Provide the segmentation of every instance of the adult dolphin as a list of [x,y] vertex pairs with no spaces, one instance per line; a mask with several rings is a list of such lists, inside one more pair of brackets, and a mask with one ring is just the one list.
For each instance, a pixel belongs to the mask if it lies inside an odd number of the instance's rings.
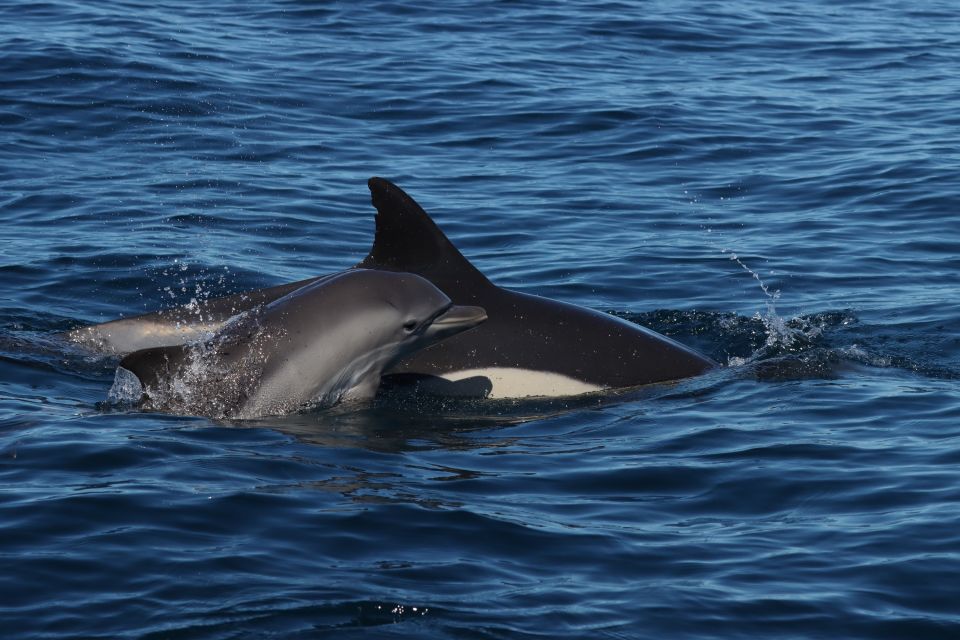
[[[374,177],[368,183],[377,212],[375,238],[368,256],[356,267],[380,270],[412,272],[428,279],[456,303],[485,307],[490,319],[475,331],[459,335],[404,358],[385,371],[392,382],[416,382],[442,394],[499,397],[561,396],[675,380],[697,375],[717,366],[711,359],[674,340],[613,316],[567,303],[504,289],[490,282],[454,246],[422,208],[400,188],[385,179]],[[120,353],[150,345],[177,344],[218,326],[234,314],[286,294],[317,279],[310,279],[204,302],[198,309],[182,307],[73,330],[70,339],[103,352]]]
[[377,212],[375,239],[370,253],[357,267],[414,272],[428,279],[458,304],[482,305],[490,318],[481,328],[424,349],[398,362],[386,372],[395,380],[419,381],[436,392],[497,397],[561,396],[675,380],[697,375],[717,366],[712,360],[678,342],[636,324],[588,308],[497,287],[472,265],[456,248],[421,207],[401,189],[385,179],[374,177],[368,183]]
[[248,418],[289,413],[305,407],[333,405],[342,399],[372,398],[379,385],[383,369],[404,355],[478,325],[487,318],[482,307],[454,305],[446,295],[422,277],[407,273],[354,269],[315,281],[229,321],[204,342],[139,350],[123,358],[119,366],[137,376],[143,391],[142,406],[147,409],[219,417]]

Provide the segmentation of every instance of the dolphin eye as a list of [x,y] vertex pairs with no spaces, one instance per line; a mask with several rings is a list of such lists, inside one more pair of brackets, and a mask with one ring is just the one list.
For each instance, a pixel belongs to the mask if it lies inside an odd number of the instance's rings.
[[407,333],[411,333],[416,329],[417,324],[416,320],[409,320],[403,324],[403,328]]

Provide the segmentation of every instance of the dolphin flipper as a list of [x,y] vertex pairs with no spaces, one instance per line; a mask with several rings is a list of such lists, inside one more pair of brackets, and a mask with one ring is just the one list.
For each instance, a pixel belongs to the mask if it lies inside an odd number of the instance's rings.
[[136,375],[144,389],[155,386],[160,378],[169,376],[170,372],[174,371],[186,360],[189,347],[185,345],[158,347],[139,350],[127,355],[120,361],[119,366]]

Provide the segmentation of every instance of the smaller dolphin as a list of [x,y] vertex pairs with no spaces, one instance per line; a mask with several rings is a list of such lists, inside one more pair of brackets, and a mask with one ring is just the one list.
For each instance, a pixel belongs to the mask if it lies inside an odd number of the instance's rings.
[[225,418],[248,418],[289,413],[308,407],[332,405],[341,400],[371,398],[376,392],[383,370],[409,353],[480,324],[487,318],[484,309],[474,306],[454,306],[450,299],[426,279],[410,273],[354,269],[322,278],[229,320],[206,340],[185,345],[151,348],[134,352],[121,359],[120,368],[136,375],[143,389],[142,405],[144,409]]

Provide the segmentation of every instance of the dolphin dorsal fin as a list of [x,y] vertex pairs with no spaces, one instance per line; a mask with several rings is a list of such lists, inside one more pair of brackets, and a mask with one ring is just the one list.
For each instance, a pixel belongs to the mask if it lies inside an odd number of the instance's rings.
[[376,268],[416,273],[430,280],[456,300],[450,289],[469,284],[475,286],[490,284],[486,277],[463,256],[416,201],[395,185],[383,178],[373,177],[368,182],[373,204],[377,211],[375,222],[375,239],[369,254],[357,267],[364,268]]

